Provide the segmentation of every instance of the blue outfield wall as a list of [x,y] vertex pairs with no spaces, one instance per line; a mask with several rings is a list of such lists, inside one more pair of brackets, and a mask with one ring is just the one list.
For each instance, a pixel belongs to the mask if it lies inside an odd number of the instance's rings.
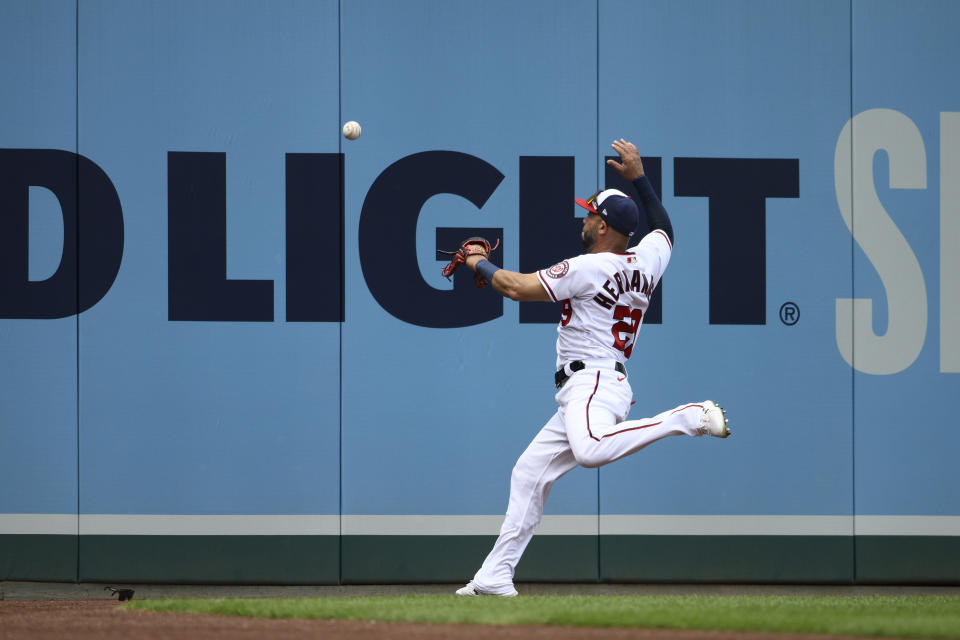
[[[528,272],[580,252],[575,199],[616,181],[602,163],[616,137],[636,141],[677,231],[675,252],[628,366],[639,418],[707,397],[727,406],[735,436],[725,441],[672,438],[606,468],[574,471],[554,486],[542,526],[517,572],[519,581],[960,583],[960,432],[953,427],[949,401],[960,388],[960,96],[955,3],[658,0],[318,1],[13,0],[0,4],[0,74],[5,86],[0,133],[0,579],[254,583],[454,582],[470,578],[499,530],[513,462],[553,411],[556,305],[507,302],[463,273],[446,282],[436,252],[478,232],[503,238],[496,259],[507,268]],[[350,142],[339,134],[344,120],[360,121],[364,135]]]

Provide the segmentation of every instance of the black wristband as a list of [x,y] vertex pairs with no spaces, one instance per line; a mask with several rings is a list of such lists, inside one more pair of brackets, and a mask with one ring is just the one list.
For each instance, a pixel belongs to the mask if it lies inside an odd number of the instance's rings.
[[475,266],[476,272],[482,276],[488,282],[492,284],[493,275],[501,269],[486,259],[481,259]]

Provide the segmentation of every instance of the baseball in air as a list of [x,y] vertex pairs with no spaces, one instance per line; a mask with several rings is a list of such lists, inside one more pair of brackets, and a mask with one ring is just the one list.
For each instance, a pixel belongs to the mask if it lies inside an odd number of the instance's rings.
[[347,139],[354,140],[360,137],[361,133],[361,127],[359,123],[355,121],[347,121],[343,126],[343,134]]

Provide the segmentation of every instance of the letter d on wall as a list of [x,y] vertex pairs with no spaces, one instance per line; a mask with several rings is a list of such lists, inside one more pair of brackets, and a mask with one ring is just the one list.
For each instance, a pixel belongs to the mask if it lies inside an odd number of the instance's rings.
[[836,303],[836,339],[841,354],[846,362],[861,372],[882,375],[897,373],[912,365],[923,348],[927,327],[927,298],[924,278],[916,257],[905,238],[884,208],[877,195],[873,179],[873,159],[876,151],[885,150],[888,155],[890,188],[926,189],[926,155],[922,136],[913,121],[898,111],[887,109],[872,109],[856,115],[843,128],[835,149],[835,185],[838,204],[844,221],[878,273],[886,292],[888,307],[888,326],[885,335],[876,335],[873,330],[872,308],[873,300],[868,298],[837,298]]
[[[122,209],[115,188],[107,175],[91,160],[68,151],[49,149],[0,149],[0,318],[41,319],[63,318],[85,311],[101,300],[113,284],[121,264],[124,241]],[[57,197],[63,217],[63,250],[59,266],[49,279],[34,282],[29,280],[29,190],[31,186],[47,188]]]

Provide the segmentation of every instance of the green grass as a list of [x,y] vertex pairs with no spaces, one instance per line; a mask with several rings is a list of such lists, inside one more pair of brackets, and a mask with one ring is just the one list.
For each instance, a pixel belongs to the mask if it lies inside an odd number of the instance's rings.
[[516,599],[413,595],[403,596],[300,598],[292,599],[190,599],[130,601],[128,608],[153,611],[275,618],[343,619],[456,624],[489,624],[702,629],[932,638],[960,638],[960,596],[650,596],[522,596]]

